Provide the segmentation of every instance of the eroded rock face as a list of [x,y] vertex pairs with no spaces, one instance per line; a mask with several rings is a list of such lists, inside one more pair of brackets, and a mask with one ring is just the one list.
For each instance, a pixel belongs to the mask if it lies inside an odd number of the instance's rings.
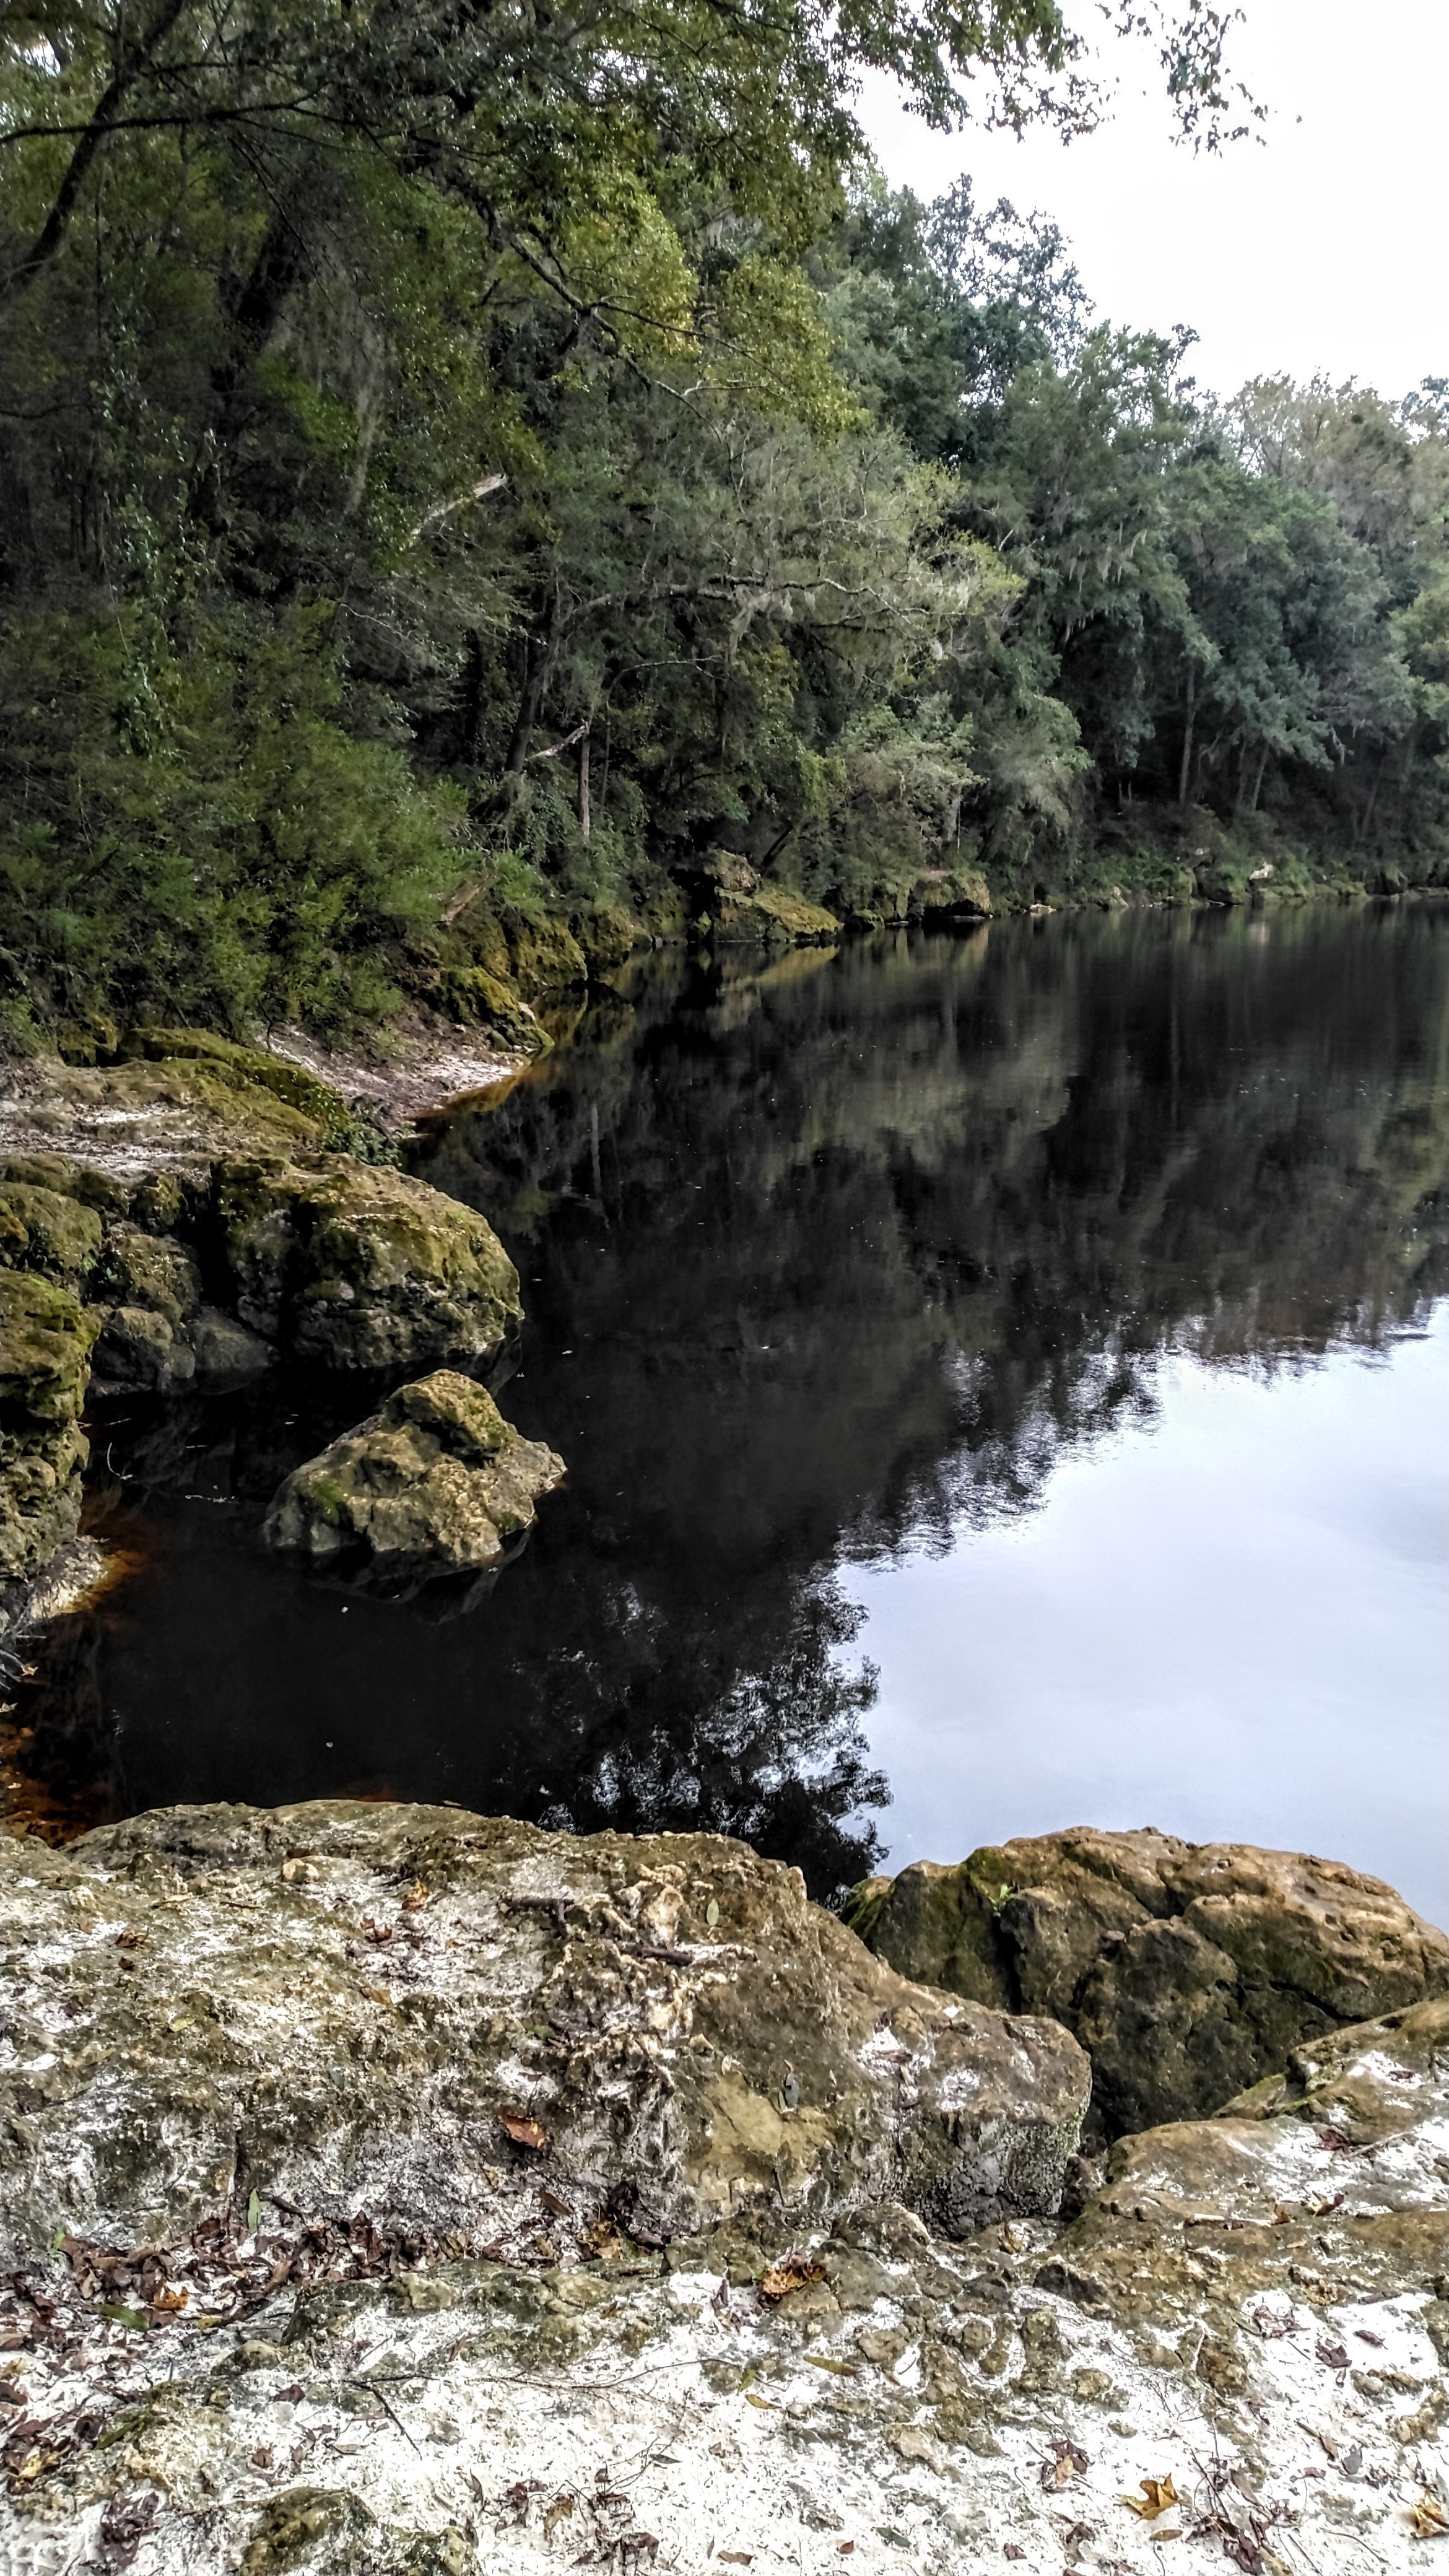
[[[663,2229],[689,2231],[765,2203],[823,2224],[830,2213],[897,2196],[955,2235],[997,2214],[1054,2207],[1088,2090],[1087,2061],[1059,2025],[1003,2017],[902,1981],[805,1897],[799,1874],[713,1836],[572,1838],[450,1810],[320,1803],[275,1811],[220,1808],[163,1811],[93,1833],[61,1852],[17,1841],[0,1845],[13,2034],[0,2123],[2,2266],[47,2244],[58,2225],[117,2244],[171,2241],[219,2206],[258,2190],[319,2214],[376,2208],[486,2244],[508,2222],[510,2161],[602,2202],[611,2185],[632,2185]],[[538,2124],[535,2144],[511,2149],[505,2117]]]
[[521,1313],[517,1273],[485,1219],[424,1183],[338,1154],[293,1161],[268,1156],[219,1162],[212,1178],[214,1218],[241,1323],[297,1358],[318,1360],[331,1367],[380,1371],[491,1358]]
[[1114,1834],[1084,1828],[982,1849],[955,1868],[916,1862],[896,1879],[866,1882],[855,1894],[846,1915],[871,1948],[905,1973],[1001,2008],[1054,2014],[1071,2028],[1093,2058],[1092,2134],[1099,2138],[1208,2113],[1285,2063],[1292,2048],[1339,2027],[1449,1990],[1449,1938],[1420,1918],[1384,1883],[1332,1861],[1238,1845],[1195,1845],[1151,1831]]
[[496,1568],[533,1522],[536,1500],[564,1478],[564,1461],[542,1444],[527,1441],[503,1418],[489,1393],[456,1372],[440,1371],[394,1392],[379,1413],[292,1473],[281,1486],[267,1516],[265,1535],[272,1546],[330,1564],[352,1557],[363,1569],[393,1578],[484,1572]]

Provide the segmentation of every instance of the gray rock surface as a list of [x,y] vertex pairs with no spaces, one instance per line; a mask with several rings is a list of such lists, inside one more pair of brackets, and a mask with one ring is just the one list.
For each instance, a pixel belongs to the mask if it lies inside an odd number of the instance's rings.
[[[2,1850],[9,2028],[1,2123],[13,2274],[0,2284],[0,2565],[28,2576],[135,2565],[138,2576],[541,2576],[549,2566],[840,2569],[1148,2570],[1162,2553],[1254,2571],[1414,2569],[1449,2520],[1444,2362],[1449,2353],[1449,2006],[1419,2006],[1315,2043],[1229,2115],[1122,2141],[1073,2224],[1020,2214],[947,2237],[881,2190],[939,2167],[951,2064],[980,2071],[1013,2123],[1032,2088],[1010,2083],[992,2014],[902,1985],[803,1901],[791,1874],[712,1837],[575,1842],[447,1812],[323,1807],[140,1817],[59,1855],[25,1843]],[[1041,2039],[1038,2096],[1072,2067]],[[800,2108],[782,2112],[787,2051]],[[947,2146],[981,2166],[980,2135]]]
[[904,1973],[1003,2009],[1052,2014],[1068,2024],[1091,2056],[1095,2073],[1089,2133],[1099,2140],[1165,2121],[1209,2115],[1316,2036],[1449,1990],[1449,1941],[1382,1882],[1334,1861],[1231,1844],[1196,1845],[1153,1831],[1111,1833],[1081,1828],[981,1849],[955,1868],[924,1862],[855,1890],[845,1916],[877,1953]]
[[[1060,2026],[1003,2017],[904,1983],[805,1897],[799,1874],[716,1837],[572,1838],[452,1810],[317,1804],[288,1809],[178,1808],[91,1833],[59,1853],[29,1842],[0,1844],[13,2028],[0,2166],[5,2262],[37,2251],[58,2225],[125,2244],[173,2237],[253,2188],[334,2217],[362,2203],[487,2240],[499,2223],[494,2172],[510,2153],[505,2116],[540,2124],[539,2171],[599,2197],[620,2181],[638,2188],[663,2227],[690,2230],[764,2200],[819,2218],[885,2196],[905,2199],[953,2233],[1005,2211],[1053,2208],[1087,2091],[1087,2062]],[[793,2069],[800,2107],[780,2108]]]
[[563,1480],[564,1462],[544,1445],[527,1441],[504,1420],[488,1392],[455,1372],[439,1371],[394,1392],[380,1412],[293,1472],[281,1485],[268,1514],[264,1532],[270,1544],[326,1564],[350,1559],[367,1573],[415,1578],[491,1571],[532,1525],[537,1498]]

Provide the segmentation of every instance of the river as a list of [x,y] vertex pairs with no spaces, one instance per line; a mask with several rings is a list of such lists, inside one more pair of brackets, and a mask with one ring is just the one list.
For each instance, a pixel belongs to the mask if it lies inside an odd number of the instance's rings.
[[161,1412],[132,1401],[99,1426],[108,1465],[91,1507],[125,1571],[95,1610],[66,1622],[28,1694],[28,1767],[41,1801],[80,1820],[178,1800],[352,1794],[439,1798],[564,1826],[730,1830],[799,1865],[823,1894],[875,1867],[1080,1821],[1312,1847],[1388,1876],[1420,1908],[1449,1921],[1443,1657],[1449,1589],[1449,906],[1410,902],[1370,909],[1049,917],[717,964],[655,955],[581,1013],[541,1067],[431,1122],[415,1168],[489,1215],[520,1267],[528,1323],[494,1388],[519,1428],[562,1451],[571,1472],[525,1550],[478,1605],[370,1600],[309,1578],[262,1550],[257,1526],[279,1474],[364,1408],[356,1394],[297,1384]]

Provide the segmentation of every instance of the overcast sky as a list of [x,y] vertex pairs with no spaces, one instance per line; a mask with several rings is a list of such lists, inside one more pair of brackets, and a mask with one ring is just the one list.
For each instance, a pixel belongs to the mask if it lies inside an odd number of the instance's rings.
[[1449,88],[1449,0],[1265,0],[1244,0],[1246,23],[1235,31],[1233,61],[1270,113],[1262,144],[1247,140],[1210,157],[1172,143],[1170,114],[1150,51],[1109,43],[1103,58],[1120,82],[1115,114],[1099,134],[1065,146],[1043,131],[1023,138],[973,131],[939,137],[905,114],[887,84],[871,86],[863,116],[887,178],[931,197],[969,170],[981,203],[1006,195],[1020,208],[1048,211],[1066,234],[1083,281],[1104,319],[1165,329],[1186,321],[1200,336],[1189,363],[1203,385],[1227,393],[1258,372],[1355,378],[1393,396],[1449,369],[1444,120]]

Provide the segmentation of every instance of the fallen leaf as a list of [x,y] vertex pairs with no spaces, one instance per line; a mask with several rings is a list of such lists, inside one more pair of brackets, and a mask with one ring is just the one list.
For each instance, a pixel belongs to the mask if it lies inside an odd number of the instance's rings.
[[1350,2363],[1350,2358],[1343,2344],[1320,2340],[1316,2346],[1316,2358],[1325,2366],[1334,2370],[1346,2370]]
[[262,2204],[259,2192],[254,2187],[249,2196],[247,2207],[247,2228],[249,2233],[254,2234],[260,2222],[262,2214]]
[[808,2256],[796,2254],[766,2270],[759,2284],[761,2295],[772,2301],[777,2301],[797,2290],[823,2280],[826,2276],[824,2265]]
[[1375,2347],[1382,2347],[1384,2339],[1374,2331],[1366,2329],[1354,2329],[1355,2338]]
[[560,2494],[546,2507],[543,2518],[545,2536],[550,2537],[558,2522],[573,2515],[575,2500],[572,2494]]
[[1252,2312],[1252,2321],[1260,2337],[1267,2339],[1278,2339],[1299,2331],[1301,2323],[1292,2307],[1284,2312],[1271,2309],[1261,2302]]
[[1124,2494],[1120,2500],[1144,2521],[1151,2521],[1177,2505],[1179,2501],[1171,2474],[1163,2479],[1145,2476],[1138,2481],[1143,2493],[1140,2498]]
[[728,2551],[718,2551],[719,2562],[749,2567],[753,2562],[753,2553]]
[[548,2135],[537,2122],[527,2115],[505,2113],[500,2115],[500,2123],[508,2137],[516,2144],[540,2152],[548,2147]]
[[414,1879],[404,1893],[402,1901],[404,1909],[411,1911],[419,1910],[429,1899],[431,1892],[429,1885],[421,1879]]
[[771,2402],[760,2397],[752,2391],[745,2391],[745,2401],[761,2411],[778,2411]]
[[853,2553],[856,2545],[853,2540],[843,2542],[838,2545],[838,2554],[845,2555]]
[[[706,1922],[711,1928],[719,1923],[720,1916],[720,1908],[717,1900],[712,1898],[709,1902],[706,1909]],[[853,2543],[846,2546],[853,2547]]]
[[1025,2557],[1025,2551],[1015,2543],[1006,2543],[1004,2547],[1003,2554],[1006,2559],[1013,2561],[1022,2561]]
[[569,2203],[545,2187],[540,2194],[542,2205],[549,2214],[559,2218],[568,2217],[573,2214]]
[[1449,2515],[1442,2500],[1429,2489],[1424,2489],[1410,2511],[1410,2525],[1413,2538],[1424,2539],[1449,2536]]
[[859,2375],[856,2366],[848,2362],[819,2355],[807,2354],[803,2357],[809,2365],[838,2376],[854,2378]]

